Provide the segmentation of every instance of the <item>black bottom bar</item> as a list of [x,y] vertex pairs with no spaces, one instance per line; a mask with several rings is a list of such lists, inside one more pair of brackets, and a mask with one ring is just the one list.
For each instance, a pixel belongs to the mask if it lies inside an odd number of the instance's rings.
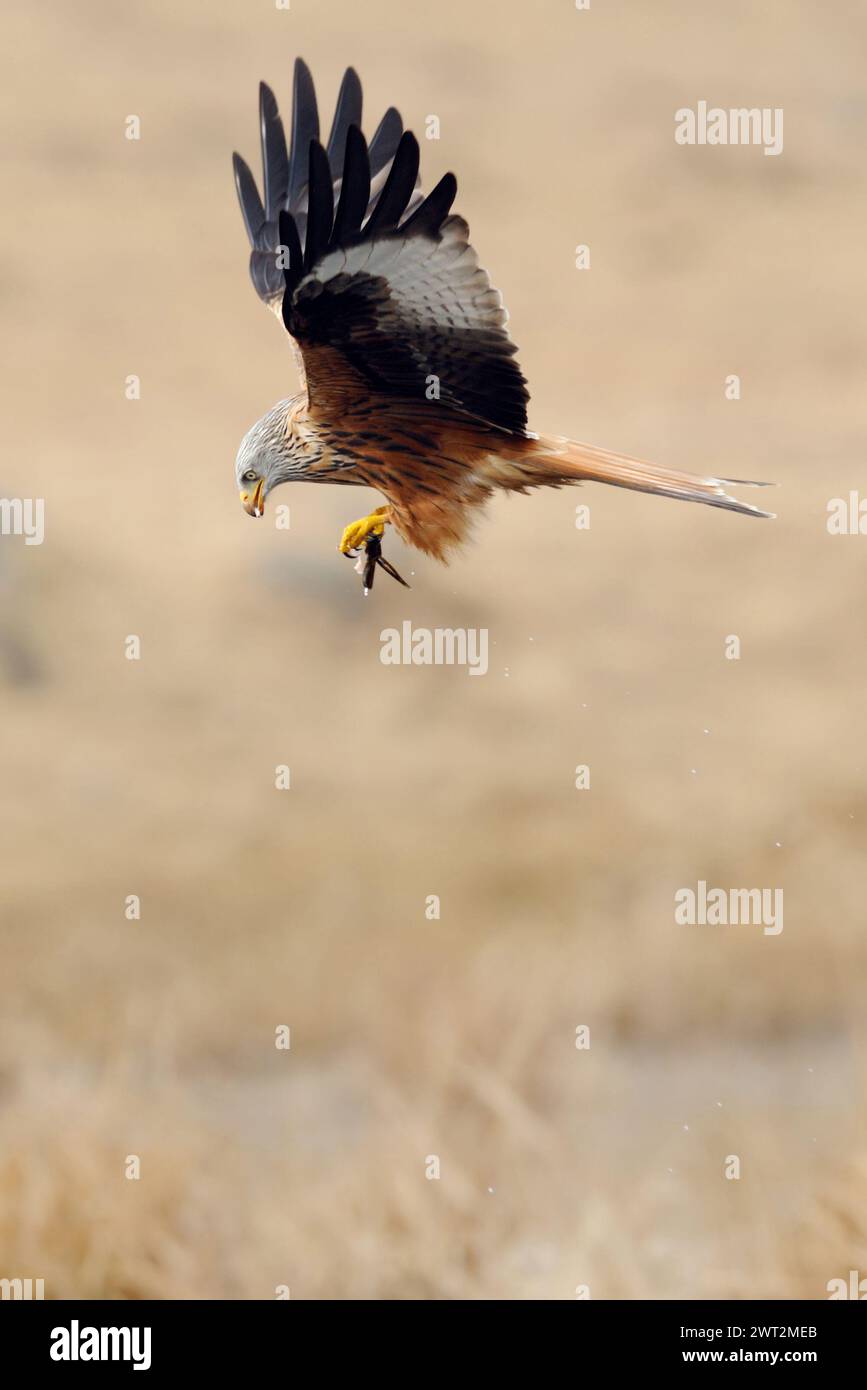
[[[53,1375],[99,1375],[99,1369],[159,1378],[187,1371],[224,1377],[238,1371],[248,1377],[253,1361],[257,1374],[298,1370],[313,1354],[320,1372],[332,1369],[342,1350],[348,1367],[357,1373],[395,1361],[382,1338],[381,1312],[371,1305],[363,1315],[345,1303],[327,1305],[327,1311],[307,1302],[18,1302],[0,1303],[0,1330],[5,1360],[18,1362],[18,1375],[47,1370]],[[525,1302],[511,1308],[507,1336],[476,1341],[476,1364],[485,1345],[489,1371],[517,1346],[544,1351],[544,1360],[565,1351],[574,1366],[596,1363],[611,1371],[638,1369],[651,1373],[675,1368],[805,1365],[826,1372],[859,1363],[866,1325],[859,1303],[846,1307],[848,1300],[813,1302],[598,1302],[577,1300],[569,1306],[545,1305],[544,1344],[538,1342],[537,1314],[528,1316],[525,1333],[515,1319],[524,1316]],[[468,1315],[475,1329],[503,1312],[471,1303],[459,1317],[457,1331],[465,1330]],[[454,1370],[454,1344],[440,1342],[444,1375]],[[438,1360],[429,1338],[424,1337],[423,1369],[428,1375]],[[439,1306],[433,1323],[438,1333],[448,1312]],[[417,1373],[403,1348],[403,1375]],[[376,1344],[363,1335],[372,1326],[378,1331]],[[565,1342],[559,1347],[549,1342],[558,1332]],[[387,1336],[395,1326],[392,1312]]]

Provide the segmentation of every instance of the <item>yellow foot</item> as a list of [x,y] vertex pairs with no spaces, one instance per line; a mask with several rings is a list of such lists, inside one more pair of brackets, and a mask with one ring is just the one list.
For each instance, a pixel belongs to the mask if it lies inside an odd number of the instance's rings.
[[369,536],[383,536],[385,525],[390,521],[389,506],[383,506],[367,516],[345,527],[339,545],[340,552],[346,554],[350,551],[360,548]]

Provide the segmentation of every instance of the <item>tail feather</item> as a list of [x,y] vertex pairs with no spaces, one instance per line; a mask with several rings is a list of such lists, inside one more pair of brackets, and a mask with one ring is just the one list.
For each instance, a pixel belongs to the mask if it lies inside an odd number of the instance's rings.
[[555,486],[593,481],[678,499],[702,503],[757,517],[771,518],[775,515],[730,496],[725,489],[732,486],[753,487],[774,486],[763,482],[699,476],[650,463],[590,445],[558,437],[544,436],[538,439],[528,460],[532,469],[541,464],[545,475],[538,482]]

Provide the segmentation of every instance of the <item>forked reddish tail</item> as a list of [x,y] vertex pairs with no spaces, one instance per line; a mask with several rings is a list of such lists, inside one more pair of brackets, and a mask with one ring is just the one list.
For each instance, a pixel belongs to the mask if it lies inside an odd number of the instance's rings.
[[689,501],[699,502],[753,516],[770,517],[775,515],[730,496],[725,489],[729,487],[760,487],[773,485],[760,482],[699,476],[647,462],[590,445],[554,436],[540,436],[522,460],[521,471],[541,472],[536,484],[535,477],[529,485],[564,485],[586,480]]

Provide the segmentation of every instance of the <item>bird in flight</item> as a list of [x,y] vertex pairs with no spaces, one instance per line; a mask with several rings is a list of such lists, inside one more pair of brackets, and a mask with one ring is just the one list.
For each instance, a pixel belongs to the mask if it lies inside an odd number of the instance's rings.
[[457,192],[456,178],[448,172],[425,197],[419,187],[419,146],[394,107],[387,110],[368,145],[362,132],[362,86],[352,67],[343,76],[327,146],[321,143],[316,95],[309,68],[300,59],[295,62],[292,125],[289,149],[274,94],[266,84],[259,86],[263,185],[261,197],[249,167],[237,153],[233,157],[236,186],[251,248],[250,271],[258,296],[282,321],[295,353],[303,390],[273,406],[245,435],[236,458],[236,481],[247,513],[262,516],[266,498],[279,484],[295,481],[367,485],[382,494],[386,504],[345,528],[338,549],[358,561],[368,590],[377,566],[400,578],[380,553],[384,527],[390,523],[405,542],[440,560],[465,539],[474,516],[496,490],[515,492],[594,481],[764,517],[772,515],[728,495],[726,487],[763,484],[695,476],[558,436],[531,433],[527,425],[528,389],[506,329],[507,313],[469,241],[468,224],[451,211]]

